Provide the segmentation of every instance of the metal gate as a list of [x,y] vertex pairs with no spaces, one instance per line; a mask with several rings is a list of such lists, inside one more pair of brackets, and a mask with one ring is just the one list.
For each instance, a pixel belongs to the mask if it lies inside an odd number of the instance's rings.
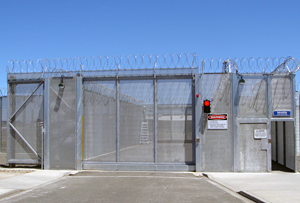
[[[244,77],[247,82],[241,91],[238,110],[239,114],[238,123],[239,121],[239,139],[237,144],[240,148],[239,152],[239,163],[240,171],[248,172],[257,171],[261,171],[263,172],[272,170],[272,161],[288,168],[294,171],[297,171],[295,143],[296,143],[295,130],[295,102],[293,98],[294,86],[294,76],[292,75],[280,73],[282,74],[272,75]],[[264,136],[260,137],[256,137],[256,131],[263,131]],[[281,111],[281,114],[276,113]]]
[[43,107],[43,81],[37,81],[30,83],[24,83],[15,79],[9,79],[8,100],[7,144],[7,163],[11,165],[20,164],[29,164],[42,165],[43,159],[43,116],[44,112]]
[[[39,164],[45,169],[79,169],[139,170],[224,171],[248,172],[257,171],[271,171],[272,152],[278,152],[277,161],[296,171],[295,103],[294,99],[295,87],[295,72],[300,68],[300,63],[293,58],[242,59],[201,61],[201,68],[196,54],[162,55],[115,57],[86,57],[30,61],[12,61],[8,69],[8,118],[7,163],[12,164]],[[211,113],[216,115],[225,114],[228,118],[223,127],[214,128],[203,110],[202,102],[207,99],[211,101]],[[274,122],[278,122],[278,137],[273,140]],[[285,134],[285,139],[279,139]],[[273,144],[277,139],[278,145]],[[284,156],[285,162],[281,162]]]
[[103,168],[116,170],[120,169],[125,170],[134,168],[135,170],[142,169],[146,170],[167,169],[171,167],[175,169],[189,168],[194,171],[195,158],[194,154],[193,123],[193,80],[191,75],[182,77],[178,76],[176,79],[169,77],[150,77],[112,78],[109,80],[106,78],[83,79],[83,158],[83,169],[99,169]]

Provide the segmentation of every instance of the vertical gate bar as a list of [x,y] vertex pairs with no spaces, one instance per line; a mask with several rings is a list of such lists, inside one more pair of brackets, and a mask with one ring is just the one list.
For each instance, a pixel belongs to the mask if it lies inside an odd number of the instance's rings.
[[82,170],[83,152],[82,148],[83,144],[83,130],[82,132],[83,126],[82,127],[83,119],[83,92],[82,87],[83,87],[82,83],[82,79],[81,75],[80,75],[76,77],[76,121],[76,141],[75,139],[76,146],[75,153],[76,160],[76,164],[75,168],[78,170]]
[[2,106],[2,102],[3,94],[0,98],[0,152],[2,152],[2,138],[3,140],[2,133],[2,108],[3,110]]
[[[195,137],[196,139],[195,124],[195,105],[196,103],[195,98],[196,100],[195,94],[195,90],[196,80],[195,82],[196,78],[194,74],[193,76],[192,81],[192,158],[193,164],[196,164],[196,158],[195,153],[196,145],[196,141]],[[186,112],[185,115],[186,113],[185,119],[187,122],[187,110],[186,108]]]
[[203,98],[202,91],[202,78],[203,74],[196,74],[195,83],[195,94],[197,94],[200,96],[199,97],[195,99],[195,113],[194,111],[195,118],[193,124],[195,127],[195,133],[196,139],[195,152],[196,172],[198,172],[203,171],[202,162],[202,138],[201,140],[203,130],[202,127],[203,127],[202,122],[203,124],[202,113],[202,102]]
[[[15,157],[15,134],[14,130],[10,128],[9,122],[9,120],[7,120],[7,163],[10,159],[14,159]],[[10,118],[10,116],[15,110],[16,101],[15,98],[16,88],[17,84],[13,83],[12,84],[8,84],[8,88],[7,105],[7,118]],[[10,122],[13,123],[15,119],[13,117],[12,120]],[[12,164],[9,165],[12,166]],[[12,75],[11,77],[13,77]],[[11,103],[11,107],[10,105]]]
[[119,93],[119,80],[117,77],[116,84],[116,115],[117,113],[116,118],[116,128],[117,126],[116,133],[116,162],[119,163],[120,159],[120,110]]
[[272,118],[272,93],[271,76],[269,75],[267,75],[267,118],[270,118],[268,119]]
[[172,142],[173,138],[173,129],[172,131],[173,123],[173,119],[172,121],[173,117],[173,107],[171,107],[173,106],[169,107],[170,113],[170,125],[169,123],[170,129],[170,139]]
[[158,146],[157,147],[158,142],[157,144],[158,139],[157,134],[158,121],[157,118],[158,120],[157,114],[158,110],[157,112],[157,80],[155,75],[153,81],[154,85],[153,86],[154,90],[153,92],[154,96],[153,94],[154,110],[154,163],[157,163],[158,159],[157,161],[158,150],[157,148]]
[[237,126],[237,112],[238,106],[237,106],[239,98],[238,91],[239,86],[237,78],[239,76],[236,74],[230,74],[231,82],[231,119],[232,125],[231,123],[232,129],[232,140],[233,148],[232,152],[233,152],[232,156],[233,160],[233,171],[236,172],[240,171],[240,157],[239,138],[239,134],[237,131],[238,127]]
[[[6,122],[7,131],[6,134],[6,162],[8,162],[8,161],[11,157],[10,147],[11,139],[10,128],[8,128],[8,122]],[[10,105],[11,97],[10,99],[11,95],[11,86],[8,82],[7,87],[7,114],[6,118],[7,116],[7,121],[10,116],[11,112],[10,107],[11,109]]]
[[290,75],[291,79],[291,87],[292,95],[291,93],[292,97],[291,99],[292,105],[292,109],[294,121],[294,141],[293,139],[294,143],[294,172],[297,172],[297,148],[296,146],[297,138],[295,133],[296,129],[296,100],[295,102],[296,97],[295,92],[296,94],[296,87],[295,78],[295,74],[292,74]]
[[196,74],[196,81],[195,90],[196,94],[199,94],[199,96],[200,97],[196,98],[195,105],[195,118],[194,122],[196,133],[195,131],[196,139],[196,147],[195,151],[196,165],[196,172],[203,171],[202,150],[202,136],[203,128],[202,130],[203,124],[202,126],[203,121],[202,116],[202,102],[203,98],[202,91],[202,78],[203,74],[202,73],[200,74]]
[[[273,106],[272,105],[272,93],[271,76],[269,75],[268,74],[266,78],[267,86],[267,91],[266,95],[267,103],[267,113],[266,117],[268,118],[267,131],[268,129],[268,140],[270,140],[272,139],[271,130],[271,126],[272,110]],[[272,171],[272,147],[271,142],[268,141],[267,159],[267,171],[270,172]],[[277,131],[276,129],[276,133],[277,135]],[[277,122],[276,125],[277,127]]]
[[286,139],[287,138],[286,133],[286,123],[287,122],[283,121],[283,157],[284,157],[283,161],[283,165],[286,167],[287,167],[286,163],[287,155]]
[[45,86],[44,84],[42,90],[43,94],[42,92],[43,98],[42,97],[43,101],[43,108],[42,106],[43,116],[41,124],[42,123],[41,141],[41,153],[40,151],[41,155],[41,169],[44,169],[44,116],[45,112],[44,111],[45,107],[44,104],[45,106],[44,100],[45,100],[44,96]]
[[278,162],[279,164],[278,157],[279,157],[278,152],[279,145],[278,140],[278,121],[275,121],[275,129],[276,143],[276,162]]
[[50,78],[45,78],[44,85],[44,114],[43,139],[43,154],[42,158],[43,162],[43,168],[46,169],[50,169],[50,156],[49,151],[50,147],[49,143],[50,139],[49,140],[50,128]]

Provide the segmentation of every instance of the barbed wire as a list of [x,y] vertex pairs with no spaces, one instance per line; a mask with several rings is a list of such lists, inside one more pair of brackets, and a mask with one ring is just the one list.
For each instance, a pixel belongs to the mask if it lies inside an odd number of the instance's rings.
[[140,69],[167,68],[176,68],[197,67],[197,64],[199,64],[197,55],[194,53],[182,53],[176,54],[141,55],[117,56],[85,57],[64,58],[52,59],[26,60],[12,60],[8,62],[7,67],[7,73],[20,73],[43,72],[56,72],[57,70],[74,71],[90,71],[101,70],[132,69]]
[[200,72],[205,73],[233,72],[238,70],[239,73],[288,73],[286,72],[294,73],[299,70],[300,64],[298,60],[292,57],[265,57],[267,58],[261,57],[256,58],[253,57],[249,58],[220,58],[218,59],[214,58],[209,60],[204,58],[201,62],[201,68]]
[[273,71],[271,72],[273,73],[277,72],[282,73],[296,72],[299,68],[299,61],[296,59],[292,57],[289,57]]
[[254,58],[256,57],[244,58],[222,58],[204,59],[199,61],[197,54],[193,53],[182,53],[178,54],[172,53],[174,54],[142,55],[117,56],[85,57],[64,58],[52,59],[26,60],[12,60],[7,63],[7,73],[28,73],[39,72],[43,73],[68,72],[97,71],[106,70],[128,70],[170,68],[199,68],[199,73],[209,73],[232,72],[238,70],[239,73],[270,73],[275,71],[276,73],[289,72],[295,73],[300,68],[300,64],[298,60],[292,57],[262,57]]

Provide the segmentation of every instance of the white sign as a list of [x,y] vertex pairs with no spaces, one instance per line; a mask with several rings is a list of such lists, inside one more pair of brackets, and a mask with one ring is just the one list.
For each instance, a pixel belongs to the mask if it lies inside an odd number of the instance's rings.
[[267,130],[265,129],[255,129],[254,132],[254,138],[257,139],[262,139],[267,138]]
[[227,114],[208,114],[207,122],[208,124],[208,129],[218,129],[216,130],[228,129],[228,125]]

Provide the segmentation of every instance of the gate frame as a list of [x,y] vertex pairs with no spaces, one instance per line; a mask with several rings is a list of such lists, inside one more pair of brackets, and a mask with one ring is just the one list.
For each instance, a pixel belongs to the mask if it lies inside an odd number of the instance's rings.
[[[76,96],[76,101],[77,111],[76,117],[77,123],[76,130],[77,128],[76,137],[77,146],[76,155],[76,169],[79,170],[85,169],[90,170],[96,169],[113,170],[154,170],[167,171],[171,170],[184,171],[196,171],[196,159],[197,155],[195,150],[196,146],[195,117],[196,117],[195,112],[195,75],[194,70],[198,70],[198,68],[188,68],[192,73],[175,74],[163,75],[164,74],[142,75],[125,75],[120,76],[118,75],[111,77],[95,76],[97,77],[83,77],[79,74],[76,81],[78,94]],[[154,123],[154,142],[156,143],[157,139],[157,107],[157,79],[190,79],[192,83],[192,88],[191,90],[192,98],[192,148],[193,164],[179,163],[157,163],[157,145],[158,144],[154,144],[154,163],[130,162],[119,162],[119,152],[118,154],[119,147],[119,143],[117,140],[117,158],[117,162],[92,162],[83,160],[83,132],[84,124],[82,127],[83,121],[83,85],[84,81],[116,81],[116,89],[117,117],[116,115],[117,123],[117,139],[118,141],[120,132],[119,129],[119,81],[122,80],[153,80],[153,91]],[[183,69],[187,71],[187,68]]]
[[[41,165],[41,168],[43,168],[43,138],[44,136],[42,132],[41,147],[41,158],[36,152],[17,129],[16,129],[12,123],[13,123],[13,119],[18,112],[27,102],[42,85],[44,89],[44,79],[32,79],[26,80],[20,79],[16,79],[12,77],[8,80],[7,93],[8,91],[7,104],[7,154],[6,159],[7,163],[11,166],[13,166],[16,164],[29,164]],[[33,91],[24,101],[17,110],[13,109],[11,109],[9,105],[12,94],[13,88],[12,86],[18,84],[38,84],[38,85]],[[37,160],[33,159],[15,159],[15,142],[14,144],[15,139],[13,138],[13,134],[17,134],[29,148],[37,157],[38,158]],[[44,127],[44,123],[42,128],[43,129]],[[45,99],[44,96],[43,99]]]

